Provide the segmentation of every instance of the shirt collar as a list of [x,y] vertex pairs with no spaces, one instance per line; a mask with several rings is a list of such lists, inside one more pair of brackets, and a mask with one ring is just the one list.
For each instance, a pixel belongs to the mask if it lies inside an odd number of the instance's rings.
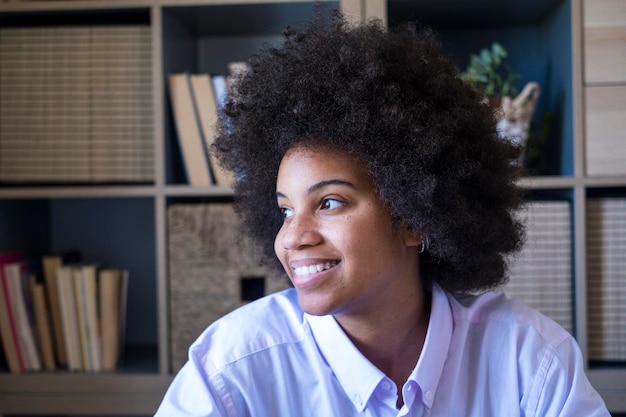
[[432,302],[431,313],[425,341],[420,357],[416,366],[409,378],[417,382],[421,390],[423,403],[430,408],[432,407],[448,353],[452,337],[453,325],[453,320],[451,308],[446,293],[434,284],[432,294]]
[[[322,354],[336,376],[338,380],[358,411],[362,412],[374,391],[384,377],[384,373],[374,366],[353,344],[332,316],[315,316],[304,313],[319,348]],[[437,389],[448,353],[452,337],[453,323],[451,308],[446,293],[436,285],[433,286],[431,312],[425,342],[418,363],[408,379],[417,382],[421,390],[423,402],[428,408],[432,408]]]
[[366,405],[377,386],[386,375],[377,368],[357,349],[332,316],[315,316],[304,313],[319,348],[323,356],[333,371],[339,382],[359,413],[363,411]]

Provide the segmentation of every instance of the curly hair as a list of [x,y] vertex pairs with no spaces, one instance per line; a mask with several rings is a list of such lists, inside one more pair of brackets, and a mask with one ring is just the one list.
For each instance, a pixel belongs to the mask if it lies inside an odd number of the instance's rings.
[[522,190],[515,184],[520,174],[513,161],[520,150],[498,137],[494,113],[478,93],[459,79],[457,68],[447,57],[433,30],[410,25],[388,30],[376,19],[357,25],[349,24],[339,11],[329,21],[318,16],[300,31],[286,27],[280,47],[265,45],[258,54],[250,57],[250,70],[240,75],[221,115],[218,135],[213,150],[225,167],[236,172],[235,207],[243,218],[243,229],[257,240],[263,249],[264,263],[282,269],[274,253],[273,242],[283,220],[276,203],[275,190],[278,168],[284,153],[295,144],[319,144],[350,153],[364,161],[380,198],[396,222],[417,230],[427,243],[426,251],[421,254],[421,277],[426,286],[436,283],[449,292],[468,292],[488,289],[505,282],[506,255],[520,248],[523,242],[523,227],[512,214],[523,202]]

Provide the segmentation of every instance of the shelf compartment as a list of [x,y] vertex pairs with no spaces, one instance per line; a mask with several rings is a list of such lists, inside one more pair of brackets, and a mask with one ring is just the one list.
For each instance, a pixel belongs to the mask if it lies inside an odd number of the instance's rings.
[[249,239],[239,239],[239,222],[231,202],[189,203],[178,202],[169,205],[167,211],[168,259],[168,301],[170,365],[170,372],[176,373],[187,359],[189,347],[205,328],[220,317],[254,299],[289,287],[289,281],[284,277],[278,276],[258,264],[259,250]]
[[95,262],[127,269],[129,273],[125,344],[124,350],[129,352],[124,367],[144,372],[158,372],[158,358],[156,353],[148,355],[135,355],[125,347],[138,346],[150,346],[156,351],[157,341],[157,323],[156,290],[157,286],[156,261],[155,203],[153,198],[138,197],[126,198],[105,198],[10,199],[0,200],[0,248],[4,250],[19,249],[24,251],[26,257],[37,265],[43,256],[73,250],[80,250],[84,262]]
[[47,15],[36,13],[2,13],[0,19],[0,182],[12,184],[37,183],[153,183],[155,178],[152,88],[152,51],[149,9],[124,14],[114,10],[58,12]]
[[521,76],[517,84],[519,92],[528,81],[537,81],[542,89],[531,125],[531,130],[536,138],[544,127],[548,134],[545,144],[539,144],[539,158],[529,168],[533,175],[550,176],[574,176],[573,91],[571,13],[571,0],[493,2],[482,0],[474,2],[465,2],[457,0],[430,0],[415,2],[404,0],[390,0],[388,8],[389,23],[392,27],[412,19],[423,25],[432,27],[439,35],[444,48],[460,70],[465,70],[471,56],[496,41],[503,45],[508,51],[507,63]]
[[[287,26],[299,27],[314,16],[314,2],[286,2],[280,3],[197,5],[163,6],[162,11],[162,33],[163,77],[164,105],[163,109],[164,121],[165,184],[187,184],[182,155],[178,142],[169,96],[169,88],[167,81],[169,74],[187,72],[191,73],[228,76],[228,63],[246,61],[265,44],[275,44],[280,41],[283,29]],[[325,6],[332,8],[339,8],[339,2],[324,2]]]

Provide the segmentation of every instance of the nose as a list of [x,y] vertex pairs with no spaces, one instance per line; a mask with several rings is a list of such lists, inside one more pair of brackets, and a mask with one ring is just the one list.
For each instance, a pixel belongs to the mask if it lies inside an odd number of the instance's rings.
[[312,215],[304,214],[295,214],[285,221],[277,236],[277,241],[284,250],[293,250],[318,245],[322,240],[322,236]]

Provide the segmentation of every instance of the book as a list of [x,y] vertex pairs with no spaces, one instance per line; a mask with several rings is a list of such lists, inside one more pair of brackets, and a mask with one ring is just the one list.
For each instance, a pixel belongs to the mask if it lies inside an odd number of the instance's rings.
[[171,103],[176,129],[179,145],[182,153],[184,165],[188,181],[191,185],[198,186],[208,186],[213,182],[204,145],[194,102],[189,73],[175,73],[169,75],[169,87]]
[[72,286],[74,301],[76,309],[76,326],[81,354],[81,369],[87,371],[91,370],[91,361],[92,363],[91,352],[89,346],[89,331],[87,321],[87,311],[86,302],[87,296],[84,281],[82,277],[82,267],[79,266],[72,268]]
[[63,265],[56,270],[57,276],[57,288],[61,312],[62,334],[67,356],[67,368],[71,371],[80,371],[84,370],[76,310],[76,306],[73,281],[74,277],[73,266]]
[[4,264],[4,277],[9,296],[11,300],[11,308],[13,312],[14,323],[18,341],[17,345],[20,350],[24,365],[24,370],[29,371],[37,371],[41,370],[41,363],[35,341],[34,322],[32,314],[31,304],[27,289],[27,281],[28,273],[26,265],[23,260]]
[[29,280],[29,288],[32,300],[33,311],[37,338],[41,356],[43,368],[47,370],[52,370],[56,369],[56,362],[54,356],[54,349],[52,335],[52,331],[48,306],[45,291],[45,286],[43,280],[43,275],[39,274],[31,274]]
[[105,371],[111,371],[117,368],[121,357],[121,348],[123,344],[125,328],[126,292],[128,276],[127,272],[123,269],[110,267],[102,269],[98,271],[98,302],[101,331],[101,369]]
[[211,77],[207,74],[192,74],[190,78],[197,112],[201,128],[202,135],[208,157],[211,170],[215,184],[219,185],[230,186],[234,185],[234,177],[232,173],[224,168],[213,154],[211,149],[217,133],[216,129],[218,121],[218,106],[217,97],[214,91]]
[[76,311],[78,330],[82,356],[83,369],[87,371],[92,371],[97,372],[101,370],[100,338],[99,334],[96,279],[98,266],[93,264],[78,266],[73,269],[73,275],[74,293],[76,305]]
[[64,335],[61,319],[61,308],[59,300],[59,292],[57,282],[57,269],[67,263],[73,263],[77,262],[81,259],[81,255],[79,251],[67,251],[62,253],[46,255],[42,259],[42,263],[48,304],[52,320],[52,334],[57,363],[62,366],[67,365],[67,358]]
[[0,335],[10,373],[18,373],[25,370],[24,359],[18,344],[19,342],[16,324],[11,307],[11,300],[4,274],[4,265],[16,261],[22,260],[25,257],[21,251],[0,252]]
[[101,338],[100,334],[99,323],[98,300],[97,273],[99,266],[95,265],[88,265],[83,268],[83,279],[85,284],[86,302],[87,323],[89,346],[91,361],[91,370],[97,372],[102,370]]

